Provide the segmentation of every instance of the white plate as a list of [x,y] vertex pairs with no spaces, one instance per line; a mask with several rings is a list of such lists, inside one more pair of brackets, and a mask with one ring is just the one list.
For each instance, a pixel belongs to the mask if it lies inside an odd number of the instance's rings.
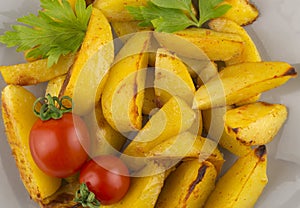
[[[258,202],[256,207],[263,208],[300,208],[300,138],[299,140],[300,130],[299,126],[300,118],[300,107],[297,106],[300,101],[300,77],[290,81],[284,86],[264,94],[263,99],[274,103],[284,103],[289,109],[289,116],[287,121],[283,128],[273,142],[267,146],[269,154],[268,170],[269,182]],[[299,54],[300,46],[300,14],[298,11],[300,4],[300,0],[254,0],[261,13],[260,18],[253,24],[247,28],[250,34],[253,38],[262,54],[264,60],[285,61],[293,64],[300,63],[300,58]],[[18,172],[4,133],[2,120],[1,118],[0,129],[1,138],[0,141],[0,205],[9,208],[17,208],[38,207],[38,205],[31,201],[19,177]],[[14,24],[16,18],[32,12],[36,12],[39,7],[39,0],[10,0],[10,1],[0,1],[0,34],[9,29],[9,25]],[[14,49],[8,49],[4,46],[0,44],[0,65],[6,65],[19,63],[23,61],[22,54],[16,53]],[[6,85],[1,77],[0,84],[1,89]],[[298,67],[297,71],[300,72],[300,64]]]

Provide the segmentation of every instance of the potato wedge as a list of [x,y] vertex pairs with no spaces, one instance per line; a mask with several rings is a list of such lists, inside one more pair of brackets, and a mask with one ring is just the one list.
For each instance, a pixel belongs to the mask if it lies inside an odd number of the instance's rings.
[[214,19],[209,22],[209,27],[214,30],[220,32],[225,32],[237,34],[241,36],[244,42],[244,49],[240,55],[240,56],[233,57],[233,58],[225,62],[227,66],[245,62],[260,62],[261,58],[259,53],[254,43],[251,38],[243,27],[239,25],[235,22],[225,18],[216,18],[218,19]]
[[80,50],[72,67],[69,71],[60,92],[60,96],[66,95],[72,97],[75,104],[73,111],[80,115],[83,115],[88,113],[100,99],[104,84],[107,78],[109,68],[114,59],[114,47],[112,43],[112,31],[109,23],[101,11],[93,7],[87,31]]
[[31,155],[29,144],[29,135],[32,127],[38,118],[34,114],[32,110],[33,104],[36,99],[34,95],[21,86],[9,85],[3,89],[2,96],[2,115],[8,142],[9,143],[19,171],[21,179],[31,198],[36,201],[39,202],[53,194],[61,185],[61,179],[48,176],[38,168]]
[[224,4],[225,3],[231,5],[232,7],[223,17],[227,18],[233,21],[238,22],[236,23],[242,26],[250,24],[256,20],[258,18],[259,14],[259,13],[256,7],[247,0],[225,0]]
[[193,107],[202,110],[214,107],[234,104],[263,92],[279,86],[285,83],[291,78],[296,77],[297,73],[291,65],[283,62],[263,62],[253,63],[249,62],[226,67],[226,68],[219,72],[219,75],[208,81],[205,86],[201,86],[196,92],[195,94]]
[[59,59],[58,63],[49,68],[47,66],[47,59],[42,59],[27,63],[17,64],[19,65],[4,66],[0,66],[0,70],[5,82],[8,84],[21,85],[23,86],[28,85],[33,85],[44,82],[48,81],[62,75],[66,74],[73,63],[76,55],[66,55],[68,56],[63,56]]
[[157,52],[156,58],[155,69],[155,77],[154,84],[155,94],[160,103],[165,104],[172,96],[176,96],[182,99],[188,103],[191,103],[193,95],[195,91],[195,87],[192,79],[185,64],[174,54],[167,50],[160,47]]
[[144,92],[146,79],[148,59],[147,53],[143,53],[148,49],[150,38],[150,33],[144,32],[146,33],[137,33],[131,37],[120,51],[116,58],[116,62],[112,67],[109,73],[109,75],[103,91],[102,100],[101,98],[103,113],[105,118],[114,129],[120,132],[138,131],[142,126],[142,109],[144,97]]
[[246,105],[227,111],[224,117],[225,123],[225,130],[228,135],[233,139],[239,140],[239,142],[245,145],[249,146],[258,145],[262,145],[271,142],[282,126],[285,121],[287,117],[287,110],[285,106],[280,104],[272,104],[264,102],[259,102],[255,103]]
[[215,186],[215,182],[217,174],[215,168],[211,163],[207,162],[201,162],[196,159],[189,161],[185,161],[178,166],[176,170],[171,173],[166,180],[162,190],[160,194],[155,207],[160,208],[173,208],[177,207],[180,208],[184,207],[195,208],[203,207],[205,202],[210,194],[213,190]]
[[125,148],[124,153],[131,156],[144,156],[150,150],[170,137],[175,136],[185,131],[190,128],[194,121],[196,117],[195,112],[182,100],[180,98],[172,97],[158,112],[153,115],[143,128],[139,131],[137,135],[131,143]]
[[93,4],[93,6],[101,10],[108,19],[110,21],[123,21],[121,22],[128,21],[132,21],[134,20],[125,7],[128,6],[139,6],[146,5],[147,1],[148,0],[113,0],[115,1],[109,0],[96,0]]
[[[240,55],[244,49],[244,44],[243,40],[240,35],[230,33],[218,32],[212,30],[201,28],[189,28],[191,29],[186,29],[182,31],[175,32],[174,34],[194,44],[198,47],[203,50],[204,53],[208,56],[210,60],[217,61],[227,61],[235,57]],[[167,41],[162,42],[162,40],[158,41],[167,48],[172,48],[169,46]],[[175,43],[168,43],[173,44]]]
[[266,173],[267,163],[266,146],[260,146],[252,151],[247,155],[238,159],[234,164],[217,182],[216,187],[212,193],[209,197],[204,207],[207,208],[228,208],[237,207],[250,208],[254,206],[256,202],[268,181]]
[[106,208],[123,208],[127,207],[146,208],[154,208],[155,204],[163,186],[165,177],[165,173],[163,170],[159,173],[152,175],[153,170],[161,169],[162,168],[154,163],[150,166],[148,166],[140,171],[136,175],[139,177],[132,177],[130,187],[127,193],[123,199],[117,203],[110,205],[101,205],[101,207]]

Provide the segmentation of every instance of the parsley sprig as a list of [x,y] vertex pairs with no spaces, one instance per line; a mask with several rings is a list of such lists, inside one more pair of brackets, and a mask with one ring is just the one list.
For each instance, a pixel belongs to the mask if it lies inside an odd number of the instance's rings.
[[149,0],[146,6],[138,6],[140,7],[128,6],[126,7],[129,12],[135,19],[141,21],[138,26],[145,27],[154,27],[155,30],[159,32],[166,32],[170,33],[178,31],[183,30],[191,26],[197,27],[201,27],[206,22],[211,19],[219,17],[225,14],[231,7],[230,5],[226,4],[221,4],[225,0],[199,0],[199,18],[194,13],[192,7],[192,0]]
[[80,47],[85,35],[92,10],[92,6],[86,7],[86,0],[77,0],[75,6],[75,11],[73,11],[68,1],[66,0],[40,0],[42,10],[36,15],[30,14],[16,20],[24,25],[12,25],[12,31],[8,31],[0,36],[0,42],[5,44],[9,47],[17,46],[17,52],[30,50],[25,57],[30,58],[36,58],[40,57],[44,58],[48,58],[48,67],[49,67],[56,63],[61,55],[64,55],[76,52]]

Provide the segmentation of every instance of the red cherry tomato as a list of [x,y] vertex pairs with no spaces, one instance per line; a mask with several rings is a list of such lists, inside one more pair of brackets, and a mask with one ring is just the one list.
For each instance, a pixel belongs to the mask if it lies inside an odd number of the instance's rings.
[[51,176],[62,178],[70,176],[78,171],[86,161],[88,157],[88,155],[84,148],[88,148],[89,144],[89,135],[87,127],[80,117],[70,113],[65,113],[62,118],[56,120],[52,119],[46,121],[38,120],[37,121],[32,128],[30,134],[30,149],[34,160],[39,168],[47,174]]
[[114,156],[104,155],[106,156],[99,156],[87,162],[83,167],[80,173],[79,179],[80,183],[85,183],[90,191],[94,193],[96,197],[102,205],[107,205],[115,203],[119,201],[124,197],[128,190],[130,183],[130,179],[127,167],[125,165],[120,159]]

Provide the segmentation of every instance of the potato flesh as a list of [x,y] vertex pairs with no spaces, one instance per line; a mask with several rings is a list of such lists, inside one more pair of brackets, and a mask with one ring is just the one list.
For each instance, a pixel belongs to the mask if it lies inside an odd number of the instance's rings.
[[2,95],[2,106],[3,118],[8,141],[11,147],[18,169],[19,169],[21,178],[26,188],[33,200],[40,201],[51,195],[60,187],[61,179],[48,176],[38,168],[31,155],[29,144],[29,136],[31,128],[38,118],[34,114],[32,110],[33,103],[37,99],[30,92],[20,86],[9,85],[4,88]]

